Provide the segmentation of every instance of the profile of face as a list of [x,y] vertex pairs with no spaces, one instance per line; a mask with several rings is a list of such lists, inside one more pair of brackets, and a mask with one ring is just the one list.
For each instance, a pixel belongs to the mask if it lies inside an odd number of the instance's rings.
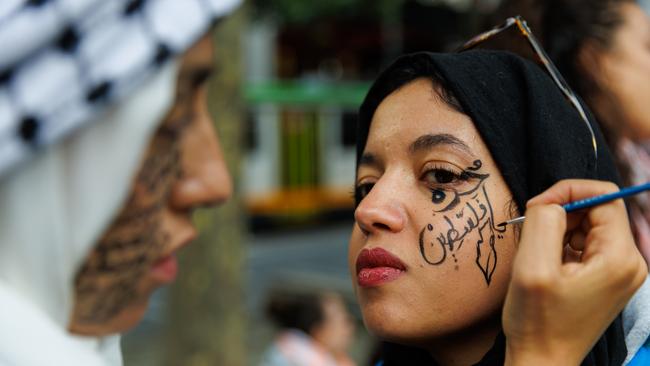
[[355,223],[351,236],[348,255],[349,266],[366,327],[381,338],[394,342],[426,347],[437,339],[466,332],[493,339],[500,326],[500,310],[506,293],[515,246],[515,235],[512,228],[497,225],[512,216],[512,196],[490,153],[470,118],[444,102],[430,80],[421,77],[403,86],[384,99],[374,113],[365,148],[357,169],[356,194],[360,201],[355,212]]
[[[619,5],[622,22],[612,36],[610,48],[600,48],[594,53],[597,69],[587,67],[605,91],[610,93],[614,100],[619,106],[616,110],[615,120],[617,129],[622,128],[623,135],[634,140],[645,140],[650,139],[650,116],[647,112],[647,105],[650,98],[650,17],[634,2],[623,2]],[[624,114],[621,120],[619,113]],[[593,59],[585,62],[592,63]],[[597,104],[594,108],[598,108]]]
[[310,335],[334,355],[345,354],[350,346],[353,339],[355,328],[341,296],[334,294],[324,294],[321,299],[322,315],[322,321],[311,330]]
[[105,335],[124,331],[136,325],[145,313],[150,295],[157,288],[174,280],[177,271],[176,252],[195,238],[197,233],[191,221],[192,210],[198,207],[219,204],[228,198],[231,192],[231,182],[206,103],[206,82],[213,67],[211,40],[206,36],[183,55],[179,71],[174,104],[151,139],[133,183],[130,194],[125,205],[94,247],[75,279],[75,303],[69,328],[72,333],[88,335]]

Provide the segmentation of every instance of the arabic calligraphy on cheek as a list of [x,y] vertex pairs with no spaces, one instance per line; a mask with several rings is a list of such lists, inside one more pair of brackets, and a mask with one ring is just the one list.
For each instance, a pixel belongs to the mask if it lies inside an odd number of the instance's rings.
[[453,260],[455,269],[459,269],[456,254],[466,243],[476,248],[476,263],[489,287],[497,262],[497,252],[495,246],[495,236],[501,238],[505,228],[495,226],[492,207],[485,188],[485,182],[489,175],[479,173],[482,164],[480,160],[475,160],[472,167],[468,167],[461,175],[460,179],[469,183],[464,185],[464,190],[456,190],[452,189],[444,190],[437,189],[433,190],[431,200],[434,206],[434,215],[441,215],[443,220],[438,220],[436,225],[429,223],[420,231],[419,240],[419,246],[422,257],[429,265],[440,265],[449,260]]
[[181,172],[179,145],[164,136],[156,135],[145,158],[143,165],[136,178],[136,184],[124,208],[101,238],[75,278],[75,320],[81,323],[102,323],[111,319],[137,299],[139,285],[154,261],[159,258],[164,249],[168,247],[170,238],[162,224],[162,214],[168,199],[173,184]]

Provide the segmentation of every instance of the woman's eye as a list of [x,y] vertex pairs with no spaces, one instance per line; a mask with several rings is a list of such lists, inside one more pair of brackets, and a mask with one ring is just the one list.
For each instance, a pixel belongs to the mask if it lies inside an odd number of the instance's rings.
[[428,183],[445,184],[452,183],[460,179],[460,176],[454,172],[444,169],[431,169],[426,174],[426,179]]
[[355,199],[357,203],[358,204],[361,200],[367,196],[373,187],[375,183],[364,183],[356,186],[355,191]]

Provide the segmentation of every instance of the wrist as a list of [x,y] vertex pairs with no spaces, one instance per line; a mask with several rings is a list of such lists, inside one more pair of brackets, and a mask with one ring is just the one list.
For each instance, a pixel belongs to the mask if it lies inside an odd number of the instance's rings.
[[580,363],[576,361],[571,357],[561,355],[556,353],[528,348],[518,349],[507,344],[506,348],[504,366],[542,366],[553,365],[570,366],[579,365]]

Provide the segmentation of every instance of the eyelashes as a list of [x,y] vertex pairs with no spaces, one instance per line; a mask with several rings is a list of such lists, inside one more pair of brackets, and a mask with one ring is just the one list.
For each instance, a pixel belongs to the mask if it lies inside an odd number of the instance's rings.
[[[428,167],[420,177],[419,180],[425,184],[429,190],[445,190],[461,184],[471,179],[472,175],[466,172],[436,164],[433,164]],[[351,192],[355,202],[355,207],[359,205],[362,200],[367,196],[375,185],[375,181],[369,182],[370,181],[363,182],[357,183]]]
[[469,179],[469,176],[463,171],[461,171],[444,166],[434,164],[428,167],[426,171],[422,174],[421,179],[423,181],[432,189],[447,185],[453,185]]
[[358,184],[354,187],[353,192],[353,197],[355,201],[355,207],[357,207],[360,203],[363,198],[368,195],[370,191],[374,186],[374,182],[372,183],[364,183]]

